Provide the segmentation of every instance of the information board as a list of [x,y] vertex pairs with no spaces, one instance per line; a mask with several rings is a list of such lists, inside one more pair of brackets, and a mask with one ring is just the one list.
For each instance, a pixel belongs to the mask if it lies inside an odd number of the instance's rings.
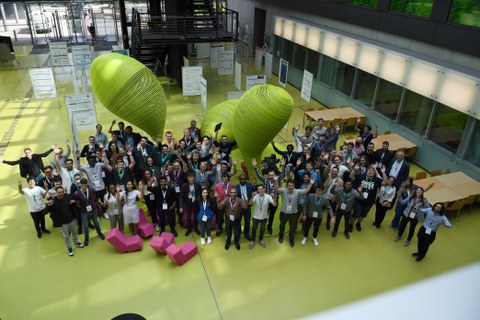
[[307,102],[310,103],[311,97],[311,93],[313,81],[313,75],[310,71],[304,70],[304,74],[302,83],[301,94],[301,98]]
[[204,111],[208,111],[207,106],[207,81],[202,75],[200,78],[201,100],[201,106],[206,110]]
[[51,42],[49,43],[50,55],[50,62],[52,67],[68,66],[70,65],[70,61],[68,52],[67,43],[65,42]]
[[284,60],[285,59],[280,59],[279,68],[279,73],[278,81],[281,86],[285,88],[286,88],[288,72],[288,61]]
[[237,62],[235,62],[235,76],[234,74],[235,82],[235,87],[239,90],[241,90],[241,78],[242,70],[241,72],[242,67],[241,63]]
[[272,71],[273,59],[273,55],[270,53],[265,53],[265,72],[268,78],[272,78]]
[[35,96],[38,99],[51,98],[55,98],[57,94],[56,91],[55,81],[52,70],[51,68],[37,68],[33,69],[30,69],[29,72]]
[[182,67],[182,92],[183,96],[196,96],[201,95],[200,80],[202,76],[203,72],[203,68],[200,66],[190,66],[188,67]]
[[223,51],[219,51],[218,54],[218,74],[219,76],[226,75],[232,75],[234,72],[234,51],[232,50],[227,50]]
[[246,77],[246,89],[247,91],[255,85],[266,84],[266,75],[249,75],[247,76]]
[[72,46],[72,50],[74,65],[76,70],[86,70],[90,68],[92,61],[91,57],[90,46],[86,45],[79,45],[77,46]]
[[222,45],[220,46],[211,46],[210,49],[210,67],[213,68],[218,68],[218,54],[219,52],[224,50],[224,46]]

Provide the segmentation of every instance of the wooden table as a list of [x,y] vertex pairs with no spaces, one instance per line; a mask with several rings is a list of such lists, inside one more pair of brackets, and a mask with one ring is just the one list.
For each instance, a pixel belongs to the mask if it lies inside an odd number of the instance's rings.
[[446,204],[449,202],[461,200],[473,195],[480,195],[480,183],[469,176],[462,172],[456,172],[414,181],[415,184],[424,188],[428,187],[432,183],[436,183],[425,195],[431,204],[438,202]]
[[344,108],[336,108],[321,110],[309,111],[304,113],[303,123],[304,127],[306,118],[311,120],[316,121],[320,118],[324,118],[324,125],[327,126],[331,121],[332,123],[336,120],[340,119],[344,122],[351,122],[355,123],[356,119],[361,118],[361,123],[365,123],[366,115],[350,107]]
[[[384,141],[389,141],[389,150],[394,152],[400,149],[404,149],[407,156],[413,155],[416,151],[417,145],[407,139],[396,133],[384,135],[379,135],[371,141],[375,144],[375,149],[380,149]],[[345,140],[343,144],[347,144],[349,142],[355,142],[355,138],[353,139]]]

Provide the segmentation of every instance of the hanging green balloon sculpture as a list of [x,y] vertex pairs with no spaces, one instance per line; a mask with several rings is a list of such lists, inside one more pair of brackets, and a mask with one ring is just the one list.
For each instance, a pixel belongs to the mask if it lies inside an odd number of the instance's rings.
[[227,136],[229,141],[234,141],[235,139],[233,132],[233,122],[234,112],[239,103],[240,99],[235,99],[222,102],[218,104],[208,111],[202,122],[201,128],[201,132],[202,136],[210,136],[214,131],[216,125],[222,122],[222,126],[218,134],[218,140],[223,135]]
[[233,127],[235,139],[241,152],[251,177],[254,172],[250,160],[255,157],[260,165],[262,152],[266,147],[280,131],[288,121],[293,111],[293,100],[289,93],[282,88],[267,84],[255,86],[246,92],[240,99],[239,105],[235,110],[233,120]]
[[127,56],[115,53],[106,53],[96,58],[93,62],[90,71],[90,75],[93,89],[96,95],[104,106],[113,113],[119,117],[131,123],[146,132],[154,141],[158,135],[162,135],[165,126],[166,114],[166,99],[164,91],[157,77],[144,65],[138,61]]

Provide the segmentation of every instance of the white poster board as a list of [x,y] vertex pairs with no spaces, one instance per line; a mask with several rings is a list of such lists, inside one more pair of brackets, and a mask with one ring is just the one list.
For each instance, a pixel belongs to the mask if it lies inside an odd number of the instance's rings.
[[227,50],[223,51],[219,51],[218,54],[218,74],[219,76],[228,75],[232,75],[234,72],[234,51],[232,50]]
[[74,65],[76,70],[86,70],[90,68],[92,61],[91,57],[90,46],[88,45],[79,45],[77,46],[72,46],[72,50]]
[[189,61],[184,55],[183,57],[183,65],[187,67],[189,66]]
[[235,88],[238,88],[236,89],[241,90],[241,78],[242,70],[241,72],[242,67],[241,63],[237,62],[235,62],[235,75],[234,73],[235,81]]
[[208,111],[207,106],[207,81],[202,75],[200,78],[201,100],[201,106],[206,110],[204,111]]
[[228,92],[226,95],[226,100],[240,99],[241,97],[245,92],[246,91],[239,91],[235,92]]
[[313,80],[313,75],[310,71],[304,70],[304,74],[302,83],[301,94],[301,98],[307,102],[310,103]]
[[247,91],[255,85],[266,84],[266,75],[247,75],[246,78],[246,89]]
[[286,88],[288,72],[288,61],[284,60],[285,59],[280,59],[279,67],[278,80],[279,84],[283,87]]
[[218,68],[218,56],[219,52],[224,50],[224,46],[222,45],[217,45],[215,46],[211,46],[210,49],[210,67],[213,68]]
[[272,77],[272,71],[273,59],[273,55],[270,53],[265,53],[265,72],[268,78],[271,79]]
[[57,94],[56,89],[55,81],[52,70],[51,68],[37,68],[33,69],[30,69],[29,72],[34,92],[37,99],[50,98],[55,98]]
[[201,95],[200,80],[202,76],[203,72],[203,68],[200,66],[190,66],[188,67],[182,67],[182,92],[183,96],[196,96]]
[[70,66],[70,61],[68,52],[67,43],[65,42],[51,42],[49,43],[50,55],[50,62],[52,67]]
[[197,58],[202,58],[209,57],[210,51],[210,44],[208,43],[197,43],[196,45],[195,43],[196,50],[196,54]]
[[255,61],[254,66],[255,64],[255,70],[257,71],[261,71],[261,67],[263,55],[263,50],[261,48],[257,47],[255,51]]

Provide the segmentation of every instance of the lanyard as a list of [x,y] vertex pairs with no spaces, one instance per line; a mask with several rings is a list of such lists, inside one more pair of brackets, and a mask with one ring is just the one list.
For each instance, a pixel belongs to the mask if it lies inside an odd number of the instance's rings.
[[287,199],[287,202],[291,203],[293,200],[294,196],[294,192],[290,193],[287,191],[286,195]]
[[207,204],[205,200],[203,202],[203,207],[204,215],[206,212],[206,208]]
[[67,173],[69,174],[72,184],[74,181],[74,174],[73,170],[71,171],[67,171]]
[[318,207],[322,199],[322,196],[319,197],[321,198],[317,198],[317,196],[315,196],[315,200],[316,208]]
[[36,195],[34,189],[32,188],[31,192],[33,200],[34,200],[35,204],[37,204]]
[[245,196],[246,198],[247,194],[247,190],[246,185],[244,186],[240,185],[241,192],[242,196]]
[[80,191],[84,197],[87,201],[88,203],[89,193],[89,189],[87,188],[86,196],[84,192],[82,192],[84,191],[80,189]]
[[265,199],[265,195],[264,195],[260,197],[259,195],[258,201],[259,199],[260,210],[262,210],[262,207]]
[[161,189],[161,190],[163,197],[163,202],[166,202],[166,198],[167,190]]
[[239,202],[235,201],[232,203],[231,198],[229,199],[232,212],[233,215],[233,213],[235,208],[238,203]]
[[118,171],[118,176],[120,181],[122,181],[124,175],[124,171],[122,169],[122,172]]

